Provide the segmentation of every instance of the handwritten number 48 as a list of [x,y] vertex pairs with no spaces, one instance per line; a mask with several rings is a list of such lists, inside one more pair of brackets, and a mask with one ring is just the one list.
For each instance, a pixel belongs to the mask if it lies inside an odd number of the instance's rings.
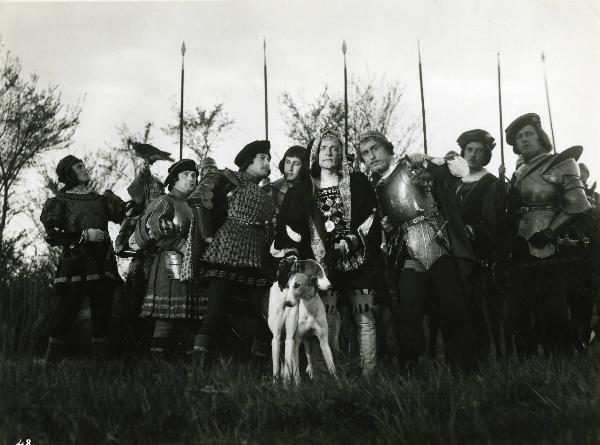
[[24,443],[20,438],[19,441],[16,445],[32,445],[32,443],[30,439],[26,439],[26,440]]

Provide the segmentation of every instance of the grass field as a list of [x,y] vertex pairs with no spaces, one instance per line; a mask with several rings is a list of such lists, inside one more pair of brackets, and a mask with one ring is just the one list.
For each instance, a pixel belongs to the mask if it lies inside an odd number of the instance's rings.
[[0,433],[3,443],[11,444],[30,439],[32,444],[64,444],[229,443],[252,444],[392,443],[396,444],[531,443],[577,444],[600,443],[600,351],[586,356],[505,364],[491,364],[476,375],[457,375],[435,362],[425,362],[411,375],[402,374],[391,365],[381,366],[370,379],[358,377],[353,369],[340,367],[341,380],[336,383],[324,375],[294,388],[271,382],[269,364],[218,362],[206,373],[183,363],[158,363],[148,360],[116,361],[100,364],[84,359],[66,361],[55,367],[45,367],[41,363],[23,359],[0,361]]

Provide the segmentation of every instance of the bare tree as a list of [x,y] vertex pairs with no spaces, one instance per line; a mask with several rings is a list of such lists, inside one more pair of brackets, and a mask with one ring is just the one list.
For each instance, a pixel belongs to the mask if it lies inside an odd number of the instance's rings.
[[[193,151],[199,163],[213,150],[215,145],[222,135],[233,127],[234,121],[224,110],[224,106],[221,102],[210,109],[204,109],[198,106],[192,111],[188,111],[184,112],[184,132],[183,143]],[[175,123],[167,126],[162,130],[167,134],[171,136],[176,136],[179,143],[179,111],[175,109],[177,117]]]
[[[90,176],[90,189],[99,193],[105,190],[113,190],[129,184],[134,178],[139,169],[145,168],[144,161],[136,155],[131,146],[131,141],[147,143],[151,141],[150,132],[154,125],[148,121],[141,132],[133,132],[124,124],[116,128],[118,143],[87,153],[82,158],[83,163],[88,167]],[[33,225],[33,229],[19,239],[21,246],[27,245],[35,250],[37,256],[47,252],[51,262],[57,262],[59,249],[51,248],[44,243],[39,242],[44,239],[45,230],[39,219],[41,209],[46,201],[60,191],[61,185],[57,179],[54,165],[40,163],[35,170],[39,176],[41,188],[29,191],[19,205],[15,205],[14,211],[25,214]]]
[[[394,144],[397,153],[402,153],[408,150],[415,140],[416,130],[416,125],[414,121],[401,115],[404,87],[397,82],[377,81],[374,77],[364,83],[360,83],[352,79],[349,86],[349,114],[348,119],[349,133],[348,137],[349,151],[354,152],[357,148],[358,140],[361,134],[368,129],[377,130],[386,135]],[[323,90],[314,100],[301,102],[296,99],[288,92],[284,93],[281,99],[283,106],[283,118],[287,128],[287,135],[292,141],[306,145],[322,131],[326,129],[335,129],[343,138],[344,120],[344,108],[343,97],[331,96],[327,84]],[[404,117],[403,125],[399,125],[400,117]]]
[[[14,189],[23,179],[23,173],[26,168],[34,166],[40,154],[48,151],[67,147],[71,144],[73,134],[79,122],[80,106],[66,107],[62,103],[60,93],[57,86],[51,85],[45,88],[39,87],[37,75],[24,76],[18,59],[6,51],[0,75],[0,249],[3,244],[6,226],[15,213],[11,196]],[[0,54],[5,51],[0,46]]]

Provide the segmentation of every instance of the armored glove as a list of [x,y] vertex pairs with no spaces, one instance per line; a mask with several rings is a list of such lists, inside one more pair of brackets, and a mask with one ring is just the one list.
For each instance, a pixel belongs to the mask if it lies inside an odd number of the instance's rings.
[[529,241],[530,245],[536,248],[541,248],[548,244],[554,243],[557,237],[556,233],[550,228],[547,228],[535,233],[530,237],[528,241]]

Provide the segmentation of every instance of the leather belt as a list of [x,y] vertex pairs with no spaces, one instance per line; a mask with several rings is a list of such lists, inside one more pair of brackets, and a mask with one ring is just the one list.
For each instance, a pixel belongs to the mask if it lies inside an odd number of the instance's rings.
[[248,219],[242,217],[230,216],[229,219],[243,225],[251,226],[262,227],[266,228],[271,226],[273,222],[269,221],[252,221]]
[[557,206],[545,205],[546,206],[542,205],[537,206],[533,205],[534,206],[523,206],[519,207],[518,213],[522,213],[520,214],[526,213],[532,211],[544,210],[557,212],[561,210],[556,207]]
[[433,219],[441,215],[437,212],[432,212],[434,213],[429,213],[420,215],[416,217],[401,224],[400,228],[404,231],[405,231],[412,226],[413,226],[427,220]]

